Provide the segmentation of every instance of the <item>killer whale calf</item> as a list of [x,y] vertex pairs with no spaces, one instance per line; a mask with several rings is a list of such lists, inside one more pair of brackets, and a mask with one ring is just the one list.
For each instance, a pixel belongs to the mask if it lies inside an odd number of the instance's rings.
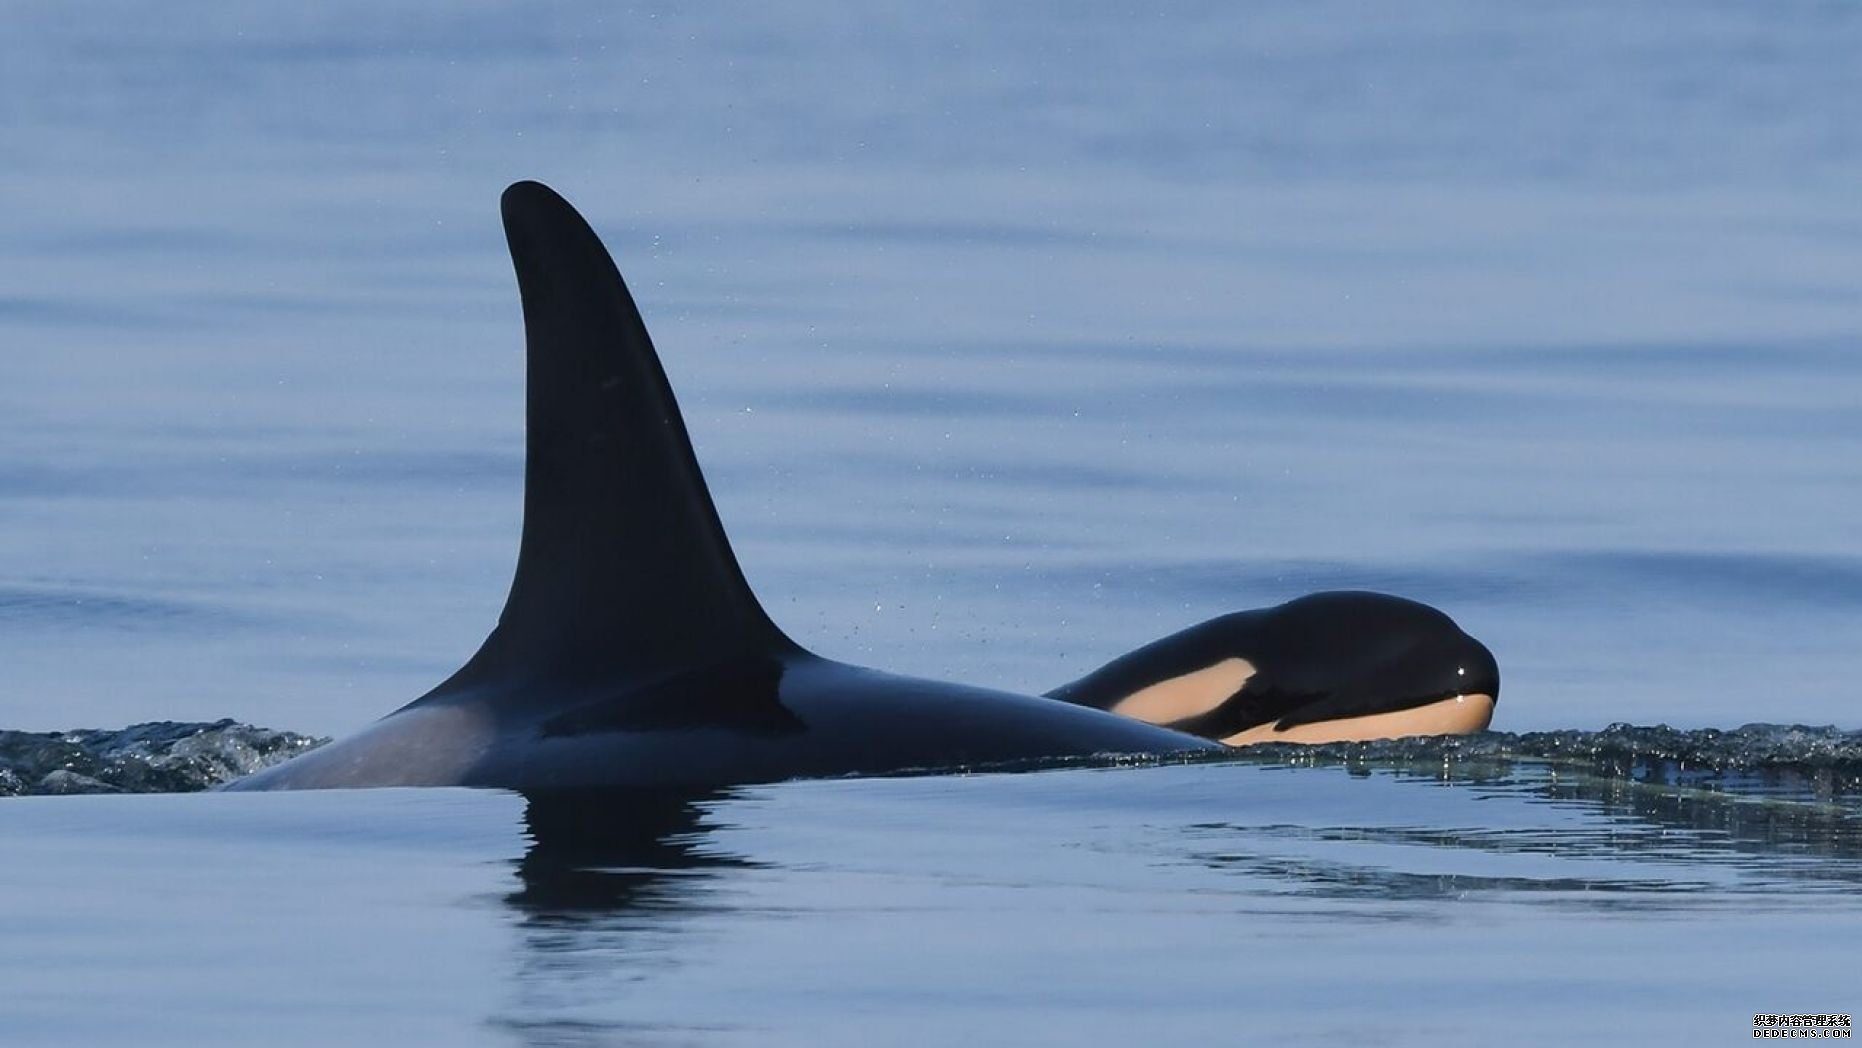
[[1272,608],[1229,613],[1146,645],[1078,680],[1046,693],[1049,697],[1102,709],[1238,746],[1267,742],[1315,743],[1478,732],[1487,728],[1498,696],[1499,671],[1492,653],[1435,607],[1380,593],[1343,591],[1311,594]]
[[522,302],[527,354],[526,457],[522,534],[513,581],[496,625],[465,665],[424,695],[358,733],[226,785],[233,790],[442,785],[506,788],[527,792],[611,788],[695,788],[790,779],[1008,765],[1107,754],[1167,755],[1274,737],[1310,742],[1326,732],[1406,734],[1483,729],[1498,691],[1498,671],[1489,652],[1434,608],[1374,593],[1319,593],[1276,608],[1226,615],[1149,645],[1043,697],[887,674],[815,656],[786,636],[764,612],[742,574],[705,486],[687,432],[634,300],[598,236],[565,200],[538,182],[518,182],[503,193],[502,216]]

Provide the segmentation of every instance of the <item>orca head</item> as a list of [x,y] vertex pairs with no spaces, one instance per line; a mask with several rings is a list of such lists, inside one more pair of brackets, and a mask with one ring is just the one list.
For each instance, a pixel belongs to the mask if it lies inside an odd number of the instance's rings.
[[1234,745],[1268,742],[1312,743],[1474,732],[1486,729],[1500,688],[1494,655],[1441,611],[1416,601],[1378,593],[1343,591],[1311,594],[1272,608],[1229,613],[1147,645],[1048,695]]
[[1311,594],[1264,611],[1237,641],[1250,655],[1253,672],[1231,701],[1231,716],[1212,719],[1223,741],[1236,745],[1275,741],[1306,742],[1350,741],[1432,734],[1464,734],[1486,729],[1499,694],[1499,670],[1492,652],[1437,608],[1408,599],[1373,592],[1339,591]]

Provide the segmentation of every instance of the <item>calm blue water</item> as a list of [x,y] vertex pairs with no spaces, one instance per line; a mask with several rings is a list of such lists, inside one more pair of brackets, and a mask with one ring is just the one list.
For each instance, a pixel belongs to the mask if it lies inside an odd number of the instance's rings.
[[591,842],[526,813],[516,796],[453,790],[316,794],[23,798],[0,806],[10,860],[0,872],[0,1001],[12,1044],[819,1044],[1063,1043],[1199,1039],[1481,1044],[1660,1035],[1706,1044],[1747,1037],[1753,1014],[1852,1010],[1856,931],[1862,924],[1862,832],[1831,809],[1721,799],[1533,769],[1458,778],[1224,765],[968,777],[797,783],[693,800],[631,803],[609,837]]
[[[1255,5],[1185,10],[965,5],[930,8],[454,4],[441,11],[23,1],[6,9],[0,76],[0,728],[31,731],[222,718],[322,734],[345,732],[421,693],[469,654],[496,615],[515,553],[521,474],[521,331],[494,203],[509,180],[545,179],[581,206],[613,248],[647,314],[743,564],[779,623],[823,655],[1035,692],[1190,621],[1327,587],[1386,588],[1441,605],[1497,652],[1507,677],[1496,728],[1729,727],[1755,720],[1859,728],[1857,636],[1862,636],[1862,13],[1847,4]],[[1557,793],[1555,764],[1520,762],[1495,781],[1229,764],[913,782],[792,784],[699,802],[701,828],[633,862],[674,872],[567,914],[521,900],[522,801],[448,792],[312,798],[43,798],[0,805],[0,1039],[31,1044],[379,1040],[548,1044],[1037,1040],[1104,1032],[1488,1042],[1497,1023],[1541,1041],[1623,1029],[1745,1037],[1754,1011],[1858,1011],[1846,972],[1857,941],[1855,807],[1814,791],[1757,799],[1602,777],[1593,796]],[[1659,812],[1699,801],[1708,814],[1671,824]]]

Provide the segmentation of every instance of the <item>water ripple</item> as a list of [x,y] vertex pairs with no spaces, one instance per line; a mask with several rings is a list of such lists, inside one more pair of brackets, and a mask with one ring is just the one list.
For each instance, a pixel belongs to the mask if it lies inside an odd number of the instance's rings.
[[270,730],[223,719],[211,723],[151,722],[114,730],[91,729],[43,733],[0,730],[0,796],[131,792],[140,793],[191,792],[203,790],[292,757],[328,740],[296,733]]
[[[1288,767],[1344,767],[1358,773],[1391,771],[1471,784],[1510,780],[1521,763],[1585,772],[1589,781],[1622,786],[1661,786],[1832,806],[1839,811],[1862,806],[1862,731],[1795,725],[1752,724],[1729,730],[1615,724],[1601,731],[1491,732],[1472,735],[1313,745],[1269,744],[1207,756],[1073,758],[920,772],[1040,771],[1067,768],[1193,763],[1241,763]],[[47,734],[0,730],[0,795],[46,792],[180,792],[205,789],[328,741],[300,733],[262,728],[224,719],[213,722],[153,722],[120,729],[83,729]],[[75,772],[88,782],[61,779],[45,790],[32,785],[58,770]],[[171,770],[191,761],[190,769],[176,776]]]

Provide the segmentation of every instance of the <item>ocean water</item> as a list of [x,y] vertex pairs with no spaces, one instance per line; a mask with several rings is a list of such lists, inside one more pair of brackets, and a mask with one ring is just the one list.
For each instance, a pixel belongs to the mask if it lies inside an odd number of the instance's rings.
[[[1747,1038],[1753,1014],[1855,1012],[1857,817],[1853,763],[1862,602],[1862,13],[1845,4],[1421,5],[791,7],[462,3],[431,9],[19,2],[7,7],[0,51],[0,732],[35,733],[218,718],[316,736],[344,733],[420,694],[468,656],[496,616],[515,553],[522,465],[521,326],[495,212],[505,183],[537,177],[575,200],[607,240],[643,306],[744,568],[778,623],[823,655],[919,674],[1038,692],[1188,622],[1325,588],[1382,588],[1438,604],[1496,651],[1505,677],[1496,730],[1595,733],[1616,722],[1691,730],[1674,758],[1578,761],[1507,736],[1488,757],[1458,751],[775,786],[699,798],[605,799],[599,826],[570,825],[503,794],[370,792],[329,797],[73,796],[0,801],[0,1042],[813,1043],[1073,1040],[1122,1034],[1484,1043],[1629,1032]],[[1755,722],[1815,727],[1736,736],[1766,754],[1708,759],[1709,731]]]

